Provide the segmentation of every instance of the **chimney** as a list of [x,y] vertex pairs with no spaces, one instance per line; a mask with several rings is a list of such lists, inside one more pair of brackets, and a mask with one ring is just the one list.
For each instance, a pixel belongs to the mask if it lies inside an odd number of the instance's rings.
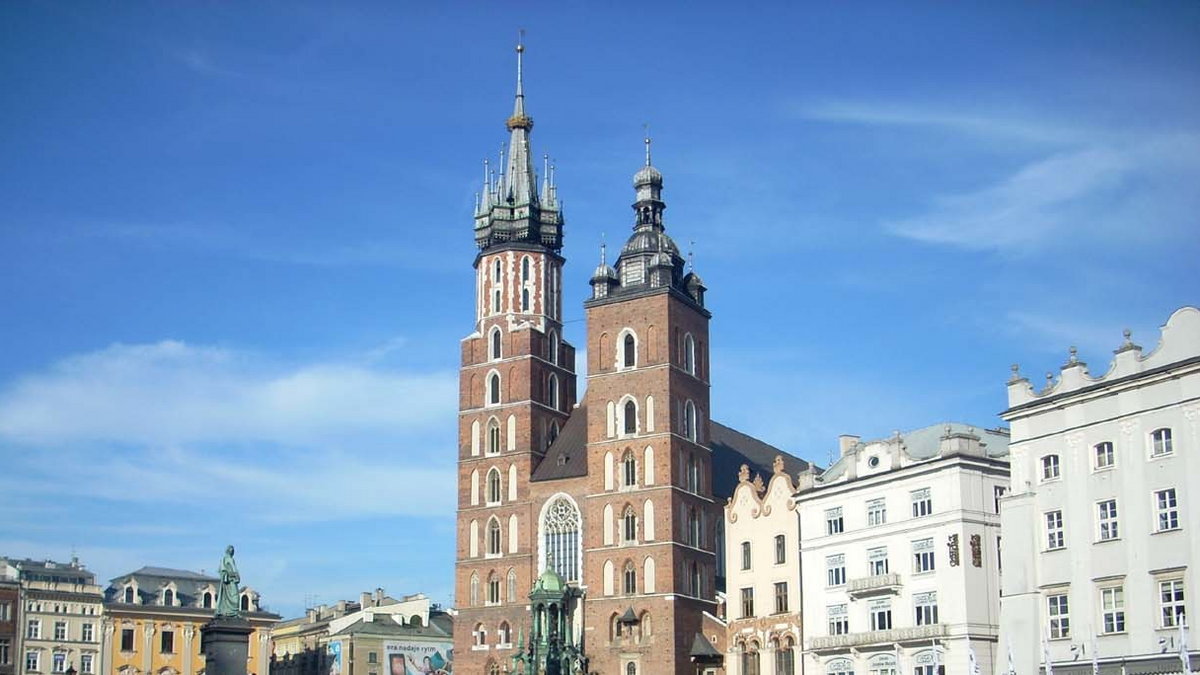
[[365,609],[371,606],[371,602],[372,598],[371,594],[367,592],[361,592],[360,595],[360,602],[359,609]]
[[840,455],[843,457],[850,453],[857,445],[862,437],[855,435],[844,434],[838,436]]
[[308,623],[316,623],[318,615],[318,610],[315,608],[311,608],[307,610],[307,619]]
[[385,597],[383,589],[377,587],[374,592],[375,604],[377,607],[383,604],[384,597]]

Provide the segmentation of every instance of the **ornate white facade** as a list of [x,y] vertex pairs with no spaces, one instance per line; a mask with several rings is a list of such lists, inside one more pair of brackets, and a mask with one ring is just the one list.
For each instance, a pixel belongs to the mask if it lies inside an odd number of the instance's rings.
[[999,535],[998,497],[1008,483],[1007,433],[1000,430],[978,430],[962,424],[945,424],[866,443],[853,436],[841,437],[841,457],[814,481],[803,475],[796,499],[800,522],[804,629],[805,673],[821,675],[932,675],[936,673],[968,673],[972,649],[983,671],[988,673],[995,658],[999,618],[998,557]]
[[1188,535],[1200,520],[1199,463],[1189,456],[1200,449],[1200,310],[1187,306],[1176,311],[1163,327],[1160,344],[1147,355],[1127,334],[1106,374],[1093,378],[1073,350],[1056,381],[1048,374],[1046,387],[1038,391],[1016,371],[1008,384],[1009,409],[1002,416],[1012,424],[1012,491],[1002,502],[1002,520],[1006,536],[1003,557],[1001,649],[1012,650],[1017,673],[1037,673],[1043,665],[1043,640],[1056,673],[1091,672],[1094,653],[1105,675],[1178,670],[1180,629],[1199,589],[1196,565],[1200,563],[1200,541]]

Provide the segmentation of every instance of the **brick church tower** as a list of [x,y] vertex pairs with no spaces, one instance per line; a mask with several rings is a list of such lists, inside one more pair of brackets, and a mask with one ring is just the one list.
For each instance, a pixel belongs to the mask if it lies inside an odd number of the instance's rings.
[[529,490],[530,476],[559,432],[575,402],[574,349],[562,339],[562,216],[549,170],[539,190],[530,147],[532,120],[525,112],[522,70],[523,46],[519,45],[517,87],[514,108],[506,123],[510,136],[506,158],[502,153],[499,177],[489,172],[485,161],[484,187],[475,212],[475,240],[480,250],[475,260],[476,283],[475,330],[461,342],[456,592],[455,651],[457,672],[483,673],[497,663],[497,646],[512,646],[526,613],[527,597],[537,573],[532,560],[531,535],[536,513]]

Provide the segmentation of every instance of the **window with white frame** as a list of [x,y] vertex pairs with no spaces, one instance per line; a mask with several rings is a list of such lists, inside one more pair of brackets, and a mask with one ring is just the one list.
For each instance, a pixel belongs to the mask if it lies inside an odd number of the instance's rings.
[[499,423],[495,418],[488,421],[487,437],[488,435],[487,446],[487,454],[492,455],[501,454],[501,433]]
[[923,488],[911,492],[912,508],[912,513],[913,517],[923,517],[932,514],[932,507],[931,492],[929,488]]
[[826,557],[827,577],[827,587],[840,586],[846,584],[845,558],[845,554],[837,554]]
[[1115,462],[1114,445],[1110,442],[1107,441],[1098,443],[1093,447],[1094,461],[1094,469],[1099,470],[1108,469],[1113,467]]
[[684,370],[690,374],[696,375],[695,349],[695,342],[693,337],[689,332],[684,335],[683,354]]
[[875,631],[882,630],[890,630],[892,626],[891,599],[887,598],[871,600],[868,606],[868,611],[870,619],[871,630]]
[[500,394],[501,382],[499,373],[492,373],[488,378],[488,389],[486,402],[490,405],[496,405],[500,403]]
[[841,506],[825,510],[826,530],[827,535],[838,534],[844,532],[844,523],[842,510]]
[[1097,505],[1098,529],[1098,541],[1107,541],[1119,538],[1119,527],[1117,507],[1117,503],[1115,499],[1099,501]]
[[886,501],[883,497],[867,501],[867,522],[868,526],[873,526],[882,525],[887,522]]
[[500,503],[502,499],[502,485],[501,476],[499,470],[494,467],[489,470],[487,477],[487,501],[488,505],[496,505]]
[[1042,481],[1054,480],[1060,478],[1060,460],[1058,454],[1051,454],[1041,457],[1042,473]]
[[27,671],[35,671],[40,670],[40,651],[26,651],[25,660],[25,666]]
[[848,610],[846,604],[839,604],[827,606],[828,628],[829,635],[843,635],[849,633]]
[[56,621],[54,627],[54,640],[59,641],[65,641],[67,638],[67,623],[64,621]]
[[1159,581],[1159,600],[1161,624],[1161,628],[1175,628],[1181,625],[1186,625],[1186,612],[1183,579],[1173,579]]
[[497,287],[493,289],[492,296],[492,313],[499,313],[501,310],[501,289]]
[[623,541],[626,543],[636,543],[637,537],[637,518],[636,513],[631,505],[627,505],[624,510],[622,517],[622,529]]
[[475,626],[473,633],[474,639],[474,645],[478,647],[486,645],[486,630],[481,622]]
[[1152,457],[1158,457],[1171,454],[1173,451],[1172,429],[1168,428],[1160,428],[1151,432],[1151,453]]
[[81,640],[84,642],[94,642],[94,625],[91,623],[84,623],[81,627]]
[[1064,593],[1061,594],[1052,594],[1047,596],[1047,613],[1049,637],[1053,639],[1066,638],[1070,636],[1070,630],[1068,596]]
[[752,558],[751,543],[749,541],[741,542],[741,570],[751,570]]
[[1006,494],[1007,490],[1006,486],[997,485],[993,486],[994,506],[994,513],[1000,514],[1000,499]]
[[487,552],[489,556],[498,556],[502,554],[501,543],[502,539],[501,532],[501,528],[498,520],[494,517],[488,522],[487,547]]
[[55,652],[52,656],[52,672],[59,673],[65,672],[66,668],[66,654],[62,652]]
[[622,341],[622,363],[624,368],[632,368],[636,366],[636,339],[632,333],[626,333]]
[[80,672],[86,675],[92,675],[95,673],[94,664],[94,655],[90,654],[81,654],[80,659]]
[[1047,545],[1047,550],[1056,550],[1065,547],[1065,536],[1063,524],[1063,515],[1061,510],[1053,510],[1045,513],[1045,529]]
[[0,665],[6,666],[11,664],[11,641],[5,637],[4,639],[0,639]]
[[491,360],[498,360],[502,358],[502,334],[499,327],[494,327],[490,333],[490,352],[489,356]]
[[41,639],[41,621],[38,619],[29,619],[27,624],[26,639]]
[[1154,492],[1157,520],[1157,532],[1179,529],[1179,518],[1177,497],[1175,487]]
[[876,576],[885,575],[889,573],[888,556],[888,552],[886,547],[877,547],[868,550],[868,572],[869,576]]
[[1116,587],[1103,588],[1099,591],[1101,596],[1102,628],[1104,634],[1117,633],[1125,632],[1125,619],[1123,587],[1117,585]]
[[500,594],[501,583],[499,578],[495,573],[491,573],[487,581],[487,603],[490,605],[498,605],[501,601],[501,592]]
[[931,572],[935,570],[935,560],[934,541],[931,537],[925,539],[917,540],[912,543],[914,558],[914,562],[913,573],[917,574]]
[[637,478],[637,468],[635,456],[632,450],[626,450],[622,460],[622,469],[623,485],[626,487],[632,487],[636,486]]
[[938,614],[937,595],[935,591],[913,594],[913,602],[915,610],[915,625],[920,626],[938,624]]
[[0,602],[0,622],[7,622],[13,620],[12,613],[12,603],[8,602]]

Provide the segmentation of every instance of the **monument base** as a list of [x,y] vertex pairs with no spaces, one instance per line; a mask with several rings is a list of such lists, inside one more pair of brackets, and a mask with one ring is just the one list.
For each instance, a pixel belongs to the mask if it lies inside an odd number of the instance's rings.
[[249,638],[254,629],[249,622],[244,619],[235,617],[216,617],[201,627],[201,651],[205,657],[205,675],[246,675],[247,671]]

